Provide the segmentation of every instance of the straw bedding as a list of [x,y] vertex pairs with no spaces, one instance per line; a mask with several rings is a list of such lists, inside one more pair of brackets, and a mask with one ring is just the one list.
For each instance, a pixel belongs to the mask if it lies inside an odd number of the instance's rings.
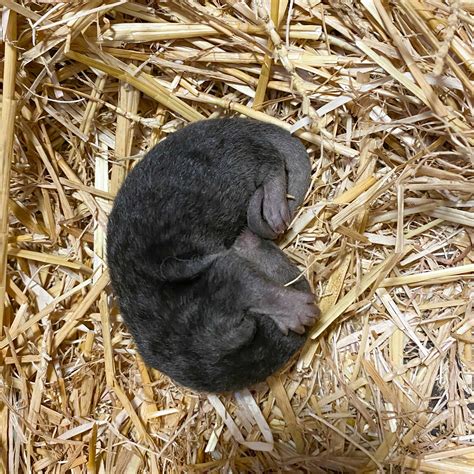
[[[474,203],[473,162],[473,2],[456,0],[351,1],[347,0],[229,0],[144,2],[108,1],[75,2],[1,0],[3,44],[0,193],[0,302],[0,472],[370,472],[383,471],[472,473],[474,462],[473,250]],[[279,124],[293,131],[307,146],[313,161],[312,185],[305,204],[280,244],[306,274],[319,297],[323,314],[302,352],[279,373],[252,390],[225,396],[198,395],[178,387],[140,361],[111,296],[105,261],[105,228],[113,197],[125,176],[148,147],[193,120],[238,113]]]

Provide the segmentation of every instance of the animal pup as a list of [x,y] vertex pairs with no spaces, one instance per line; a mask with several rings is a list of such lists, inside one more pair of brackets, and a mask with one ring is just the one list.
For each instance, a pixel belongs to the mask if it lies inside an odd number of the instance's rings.
[[225,118],[196,122],[169,136],[150,151],[128,176],[117,195],[108,225],[107,253],[112,283],[124,319],[146,363],[168,375],[178,383],[198,391],[219,392],[241,389],[263,380],[283,365],[304,342],[305,327],[313,324],[319,314],[307,280],[299,279],[293,286],[284,286],[299,275],[298,269],[272,241],[286,230],[296,210],[302,203],[310,183],[310,160],[302,143],[280,127],[258,121],[239,118]]

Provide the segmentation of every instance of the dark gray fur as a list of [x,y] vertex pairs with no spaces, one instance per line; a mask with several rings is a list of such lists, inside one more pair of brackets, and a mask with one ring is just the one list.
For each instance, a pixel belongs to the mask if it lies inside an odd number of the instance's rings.
[[[109,220],[107,252],[112,282],[126,324],[130,330],[146,363],[164,372],[180,384],[199,391],[218,392],[241,389],[263,380],[284,364],[304,342],[305,327],[313,323],[318,314],[308,282],[303,278],[290,287],[283,286],[299,275],[298,269],[271,240],[285,231],[298,206],[302,203],[310,181],[310,161],[301,142],[279,127],[254,120],[232,118],[196,122],[171,135],[153,148],[128,176],[118,194]],[[288,201],[286,192],[295,198]]]

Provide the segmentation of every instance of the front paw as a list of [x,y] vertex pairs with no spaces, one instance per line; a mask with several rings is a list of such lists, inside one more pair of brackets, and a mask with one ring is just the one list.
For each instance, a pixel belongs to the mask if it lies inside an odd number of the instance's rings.
[[314,301],[314,296],[311,294],[303,292],[295,291],[287,300],[285,305],[286,309],[285,311],[275,315],[270,315],[280,330],[284,335],[288,335],[290,330],[299,334],[304,334],[306,329],[305,327],[314,325],[320,315],[320,311]]

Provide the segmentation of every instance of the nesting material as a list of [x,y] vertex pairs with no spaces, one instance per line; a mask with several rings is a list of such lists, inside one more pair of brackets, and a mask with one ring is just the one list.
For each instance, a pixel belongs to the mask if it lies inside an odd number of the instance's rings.
[[[370,472],[383,471],[472,473],[474,469],[474,294],[473,47],[474,7],[472,1],[416,0],[351,2],[342,0],[186,0],[162,2],[99,1],[75,2],[0,0],[2,50],[0,161],[0,472],[170,472]],[[179,387],[140,360],[111,295],[105,260],[105,229],[113,198],[125,176],[150,146],[193,120],[238,114],[279,124],[298,136],[308,148],[313,162],[312,185],[305,204],[280,244],[307,276],[319,297],[322,315],[303,350],[280,372],[258,387],[228,396],[197,395]]]

